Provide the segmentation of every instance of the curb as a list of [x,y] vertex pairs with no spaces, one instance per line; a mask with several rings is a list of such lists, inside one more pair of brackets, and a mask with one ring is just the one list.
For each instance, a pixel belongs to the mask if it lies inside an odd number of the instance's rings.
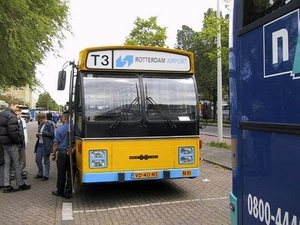
[[224,164],[220,163],[210,160],[204,158],[200,158],[201,161],[205,161],[212,164],[217,165],[223,168],[228,170],[232,170],[232,167],[229,166]]
[[[218,137],[217,135],[209,133],[201,132],[200,131],[200,135],[205,135],[209,136]],[[232,138],[229,136],[228,136],[223,135],[223,138],[230,139]]]

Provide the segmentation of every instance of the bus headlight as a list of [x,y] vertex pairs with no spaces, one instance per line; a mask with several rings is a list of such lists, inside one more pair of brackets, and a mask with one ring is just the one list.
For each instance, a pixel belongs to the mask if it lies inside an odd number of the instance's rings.
[[195,148],[193,147],[186,146],[188,147],[180,147],[178,148],[179,160],[179,164],[190,164],[194,163],[195,159]]
[[183,156],[185,157],[181,157],[181,162],[184,163],[192,163],[193,161],[193,157],[191,156]]
[[105,166],[105,161],[103,160],[95,160],[91,161],[91,166],[94,167],[101,167]]
[[91,150],[89,153],[90,158],[89,162],[90,166],[90,168],[106,168],[107,166],[107,150]]
[[183,147],[181,148],[180,149],[181,153],[184,154],[191,154],[193,151],[193,147]]
[[91,154],[93,158],[103,158],[105,156],[105,152],[103,151],[92,151]]

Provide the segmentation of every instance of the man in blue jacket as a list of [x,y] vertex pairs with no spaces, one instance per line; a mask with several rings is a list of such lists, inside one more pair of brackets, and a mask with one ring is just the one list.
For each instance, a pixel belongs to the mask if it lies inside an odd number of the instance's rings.
[[31,185],[25,184],[21,176],[20,164],[19,159],[19,147],[23,142],[23,137],[19,130],[17,117],[15,111],[18,106],[18,102],[13,100],[9,102],[9,106],[4,111],[0,112],[0,145],[1,143],[3,148],[4,154],[4,175],[3,186],[2,188],[4,193],[11,192],[17,190],[12,187],[11,184],[10,170],[11,162],[15,169],[16,183],[19,190],[27,190],[31,188]]
[[[58,173],[57,171],[57,190],[52,192],[53,195],[58,196],[64,197],[67,199],[71,198],[72,190],[71,173],[70,166],[70,155],[73,156],[72,152],[74,148],[69,147],[69,138],[68,134],[69,134],[68,130],[69,126],[69,114],[64,112],[62,119],[63,125],[57,129],[53,147],[52,160],[55,161],[56,159]],[[73,126],[71,138],[71,143],[74,143],[74,128]]]

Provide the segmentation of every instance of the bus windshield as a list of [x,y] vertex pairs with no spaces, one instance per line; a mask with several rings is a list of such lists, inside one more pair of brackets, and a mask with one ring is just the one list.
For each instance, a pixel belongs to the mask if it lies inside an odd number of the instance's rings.
[[[164,75],[133,75],[128,76],[113,75],[101,76],[89,73],[83,79],[85,110],[85,119],[91,122],[96,121],[137,121],[141,119],[141,105],[145,105],[145,111],[147,120],[165,120],[188,121],[195,120],[197,112],[195,106],[196,92],[192,76],[174,76],[172,77]],[[145,102],[141,102],[140,80],[144,81],[142,84],[144,92]]]
[[162,75],[147,75],[143,78],[145,89],[144,87],[146,102],[147,116],[148,120],[155,120],[168,119],[180,121],[187,121],[194,120],[196,116],[196,108],[195,106],[196,92],[192,76],[171,76],[173,77]]
[[116,76],[112,75],[106,76],[98,76],[95,74],[89,74],[83,78],[84,95],[85,105],[85,116],[88,121],[115,121],[122,116],[122,120],[128,120],[135,121],[140,119],[140,100],[139,81],[137,75],[127,76]]

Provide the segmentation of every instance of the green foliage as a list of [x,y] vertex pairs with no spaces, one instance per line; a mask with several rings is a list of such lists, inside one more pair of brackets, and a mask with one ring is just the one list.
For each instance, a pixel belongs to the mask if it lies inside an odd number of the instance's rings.
[[166,27],[161,27],[157,25],[157,17],[151,17],[147,20],[145,20],[139,17],[138,16],[134,23],[135,26],[131,31],[129,35],[126,39],[124,44],[127,45],[154,46],[163,47],[165,46],[165,41],[167,37],[166,34]]
[[[208,9],[204,16],[203,27],[201,31],[197,32],[193,31],[192,29],[185,25],[182,26],[182,30],[177,30],[177,42],[176,46],[177,48],[194,52],[195,56],[195,76],[201,100],[210,100],[215,105],[217,105],[217,61],[218,57],[217,39],[217,35],[220,30],[221,34],[221,42],[222,72],[223,95],[225,99],[229,94],[229,81],[228,58],[229,46],[228,48],[229,30],[229,23],[228,14],[224,19],[223,17],[217,18],[216,13],[213,9]],[[214,107],[214,121],[216,121],[216,107]]]
[[[21,101],[19,99],[15,98],[11,97],[13,96],[7,95],[0,95],[0,100],[2,100],[6,102],[7,103],[8,103],[12,100],[17,100],[15,101],[19,102]],[[18,103],[20,104],[22,103]]]
[[[211,9],[208,9],[207,13],[205,13],[205,19],[204,17],[203,27],[202,31],[199,32],[199,41],[203,42],[205,46],[211,47],[212,52],[206,52],[207,57],[213,62],[216,62],[219,57],[217,53],[218,49],[217,46],[217,42],[216,40],[218,32],[222,33],[221,34],[221,46],[222,66],[224,67],[228,67],[228,39],[229,22],[228,17],[226,18],[217,18],[216,16],[216,12]],[[220,28],[219,30],[219,26],[220,24]]]
[[228,143],[222,142],[217,142],[211,141],[213,142],[209,142],[205,144],[208,145],[212,147],[219,148],[228,149],[226,150],[231,150],[231,145],[226,144]]
[[35,106],[37,107],[35,108],[43,108],[47,110],[55,111],[59,111],[60,107],[55,101],[55,100],[52,99],[49,93],[45,92],[45,93],[39,95],[38,101],[37,101]]
[[[228,56],[229,49],[228,45],[229,31],[229,23],[228,16],[225,18],[216,18],[216,12],[212,9],[208,9],[204,17],[203,25],[203,29],[199,33],[196,50],[196,76],[197,82],[199,89],[203,94],[202,99],[208,100],[212,101],[214,105],[217,105],[217,63],[218,55],[217,40],[217,36],[218,32],[221,32],[221,42],[222,72],[222,81],[223,89],[225,92],[225,96],[228,96],[229,84]],[[214,111],[214,119],[216,116],[216,112]]]
[[194,52],[195,50],[195,43],[198,33],[194,31],[193,30],[193,29],[185,25],[183,25],[182,28],[182,30],[177,30],[177,42],[175,46],[176,49],[187,50],[185,51],[190,51]]
[[54,46],[62,47],[61,42],[65,38],[64,31],[70,32],[70,27],[67,20],[69,7],[68,0],[49,0],[45,1],[27,0],[0,0],[0,50],[1,48],[0,61],[1,68],[0,75],[0,87],[22,87],[28,85],[32,88],[39,83],[35,75],[36,65],[41,64],[47,53],[54,50]]

